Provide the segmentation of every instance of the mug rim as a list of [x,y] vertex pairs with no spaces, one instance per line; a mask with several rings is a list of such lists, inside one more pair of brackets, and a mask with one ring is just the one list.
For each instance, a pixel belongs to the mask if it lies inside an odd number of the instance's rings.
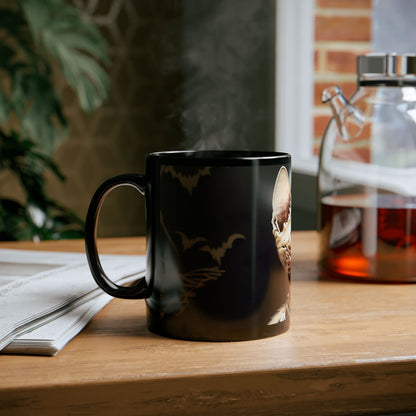
[[177,164],[179,162],[187,165],[204,164],[221,165],[244,164],[250,165],[253,164],[266,164],[280,162],[281,164],[290,163],[291,155],[284,152],[270,151],[248,150],[177,150],[173,151],[163,151],[150,153],[145,156],[149,158]]

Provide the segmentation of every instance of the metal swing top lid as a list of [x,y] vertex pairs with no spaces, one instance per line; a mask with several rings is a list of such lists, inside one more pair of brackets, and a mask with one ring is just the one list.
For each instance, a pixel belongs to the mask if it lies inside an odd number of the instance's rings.
[[371,53],[357,57],[357,69],[358,81],[360,85],[372,84],[376,83],[396,85],[407,84],[416,84],[416,54],[412,53],[401,54],[391,53]]

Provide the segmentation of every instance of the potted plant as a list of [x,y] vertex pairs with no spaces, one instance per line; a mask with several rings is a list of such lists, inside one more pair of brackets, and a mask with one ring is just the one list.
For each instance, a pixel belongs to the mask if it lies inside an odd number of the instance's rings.
[[[54,86],[54,78],[58,71],[76,94],[80,107],[87,112],[93,112],[107,98],[109,85],[108,75],[102,65],[108,64],[106,45],[97,27],[83,19],[78,9],[62,0],[15,0],[0,8],[0,240],[49,239],[79,237],[83,235],[83,221],[62,205],[48,196],[44,175],[48,170],[63,180],[63,176],[52,157],[55,150],[68,134],[68,127],[61,100]],[[11,175],[16,178],[24,195],[23,199],[2,197],[2,177]]]

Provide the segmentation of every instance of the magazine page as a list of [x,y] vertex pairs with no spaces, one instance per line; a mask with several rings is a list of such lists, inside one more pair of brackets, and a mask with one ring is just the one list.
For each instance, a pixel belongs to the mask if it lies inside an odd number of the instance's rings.
[[[105,293],[98,288],[90,273],[85,254],[81,253],[67,253],[0,249],[0,350],[10,343],[19,336],[53,321],[61,316],[64,320],[75,319],[81,321],[75,310],[84,304],[90,302],[86,309],[91,311],[95,310],[91,302],[99,296],[100,302],[96,303],[103,306],[103,299],[111,300],[100,296]],[[101,255],[101,261],[105,272],[115,281],[131,282],[144,275],[145,265],[145,256]],[[46,339],[55,339],[54,333],[46,334],[48,327],[44,327],[42,335]],[[63,318],[65,314],[71,310],[75,312]],[[82,309],[77,309],[83,316],[86,311]]]

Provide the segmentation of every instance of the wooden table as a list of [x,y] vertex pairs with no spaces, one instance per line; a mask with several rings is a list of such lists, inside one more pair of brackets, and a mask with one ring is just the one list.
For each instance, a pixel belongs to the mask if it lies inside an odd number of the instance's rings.
[[[292,328],[285,334],[269,339],[235,343],[210,343],[181,341],[163,338],[150,333],[145,329],[144,301],[115,300],[102,310],[81,333],[55,357],[0,356],[0,415],[196,415],[321,415],[394,413],[416,411],[416,284],[371,284],[318,280],[317,257],[317,236],[315,232],[293,232],[294,259],[292,293]],[[103,240],[101,246],[102,253],[144,253],[144,238]],[[60,242],[0,244],[0,246],[67,251],[83,251],[82,241],[58,241]]]

